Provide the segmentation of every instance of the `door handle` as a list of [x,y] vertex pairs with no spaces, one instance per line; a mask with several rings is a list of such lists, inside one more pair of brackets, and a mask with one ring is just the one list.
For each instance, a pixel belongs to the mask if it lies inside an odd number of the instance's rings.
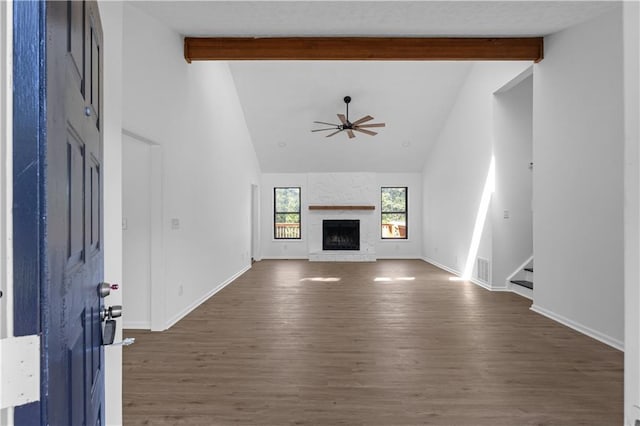
[[100,314],[102,322],[103,321],[107,319],[111,319],[121,317],[122,313],[122,306],[120,305],[114,305],[112,306],[103,308]]

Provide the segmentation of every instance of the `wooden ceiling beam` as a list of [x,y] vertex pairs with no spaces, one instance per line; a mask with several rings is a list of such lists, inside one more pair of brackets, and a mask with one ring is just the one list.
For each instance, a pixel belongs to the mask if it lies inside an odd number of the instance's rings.
[[474,38],[366,37],[278,37],[270,38],[228,37],[206,38],[184,37],[184,55],[187,62],[209,60],[335,60],[424,61],[485,61],[498,60],[505,61],[518,60],[538,62],[543,59],[543,37],[521,38]]

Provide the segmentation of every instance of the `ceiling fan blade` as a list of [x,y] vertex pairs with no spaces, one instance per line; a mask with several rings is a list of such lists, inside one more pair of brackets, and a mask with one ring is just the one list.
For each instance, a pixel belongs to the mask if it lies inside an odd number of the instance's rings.
[[346,118],[344,114],[337,114],[338,118],[340,119],[341,123],[346,125],[348,123]]
[[377,135],[377,132],[370,131],[365,129],[355,128],[353,130],[367,134],[371,136],[373,136]]
[[325,131],[330,130],[335,130],[339,128],[337,127],[333,127],[331,128],[315,129],[311,130],[311,132]]
[[330,137],[336,134],[341,132],[343,130],[339,130],[337,131],[326,136],[326,137]]
[[374,119],[374,118],[368,115],[364,117],[363,117],[356,121],[352,123],[354,126]]
[[353,138],[355,138],[355,135],[351,129],[348,129],[347,132],[350,139]]
[[329,125],[334,126],[340,126],[337,124],[331,123],[320,121],[314,121],[313,123]]
[[378,127],[385,127],[385,123],[370,123],[372,124],[368,124],[358,125],[357,127],[363,128]]

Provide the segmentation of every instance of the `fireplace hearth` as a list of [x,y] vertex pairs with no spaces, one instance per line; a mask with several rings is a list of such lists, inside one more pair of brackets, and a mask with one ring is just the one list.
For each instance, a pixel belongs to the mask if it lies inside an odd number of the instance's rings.
[[329,250],[360,250],[360,220],[323,220],[323,233],[322,248],[324,251]]

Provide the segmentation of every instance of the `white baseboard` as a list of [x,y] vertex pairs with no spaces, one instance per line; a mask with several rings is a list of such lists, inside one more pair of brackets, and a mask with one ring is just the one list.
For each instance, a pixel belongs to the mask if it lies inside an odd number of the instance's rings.
[[624,343],[617,339],[613,338],[591,328],[548,310],[537,305],[533,304],[530,308],[532,311],[549,318],[564,325],[614,348],[624,352]]
[[468,280],[468,281],[481,287],[487,290],[492,291],[493,291],[493,289],[489,284],[478,280],[473,278],[472,278]]
[[[461,277],[461,272],[455,270],[432,259],[425,257],[420,258],[427,263],[431,264],[452,274],[458,277]],[[490,291],[500,292],[505,291],[511,291],[506,287],[493,287],[486,283],[478,280],[474,278],[468,279],[468,281]]]
[[308,256],[263,256],[261,260],[308,260]]
[[151,325],[150,321],[128,321],[124,320],[122,328],[125,329],[134,329],[149,330],[151,329]]
[[168,320],[166,324],[165,330],[168,329],[174,325],[218,292],[234,281],[240,276],[250,269],[252,265],[246,265],[243,269],[232,276],[192,303],[180,312]]
[[[259,260],[310,260],[312,256],[264,256]],[[376,256],[376,258],[382,260],[386,259],[391,260],[424,260],[429,263],[433,263],[426,260],[420,256],[411,256],[401,255],[399,256]],[[444,267],[438,265],[434,265],[444,269]],[[368,261],[376,261],[374,259]]]
[[510,284],[508,291],[510,291],[521,296],[533,301],[533,290],[518,285],[512,284]]
[[434,260],[427,257],[422,257],[421,259],[425,262],[444,270],[460,278],[461,272],[451,268]]
[[406,255],[386,255],[382,256],[378,255],[377,258],[379,260],[422,260],[424,259],[420,256]]

